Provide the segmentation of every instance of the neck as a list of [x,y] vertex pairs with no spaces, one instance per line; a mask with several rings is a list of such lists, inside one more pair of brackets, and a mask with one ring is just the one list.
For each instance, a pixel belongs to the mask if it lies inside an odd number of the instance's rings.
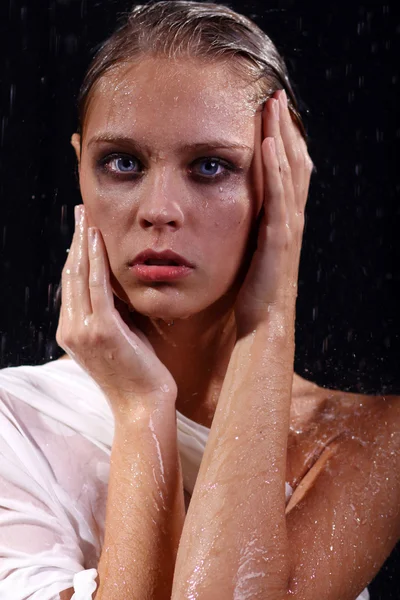
[[160,319],[153,319],[134,312],[133,321],[144,333],[152,345],[158,357],[168,369],[177,383],[178,393],[176,408],[182,415],[210,428],[223,382],[236,339],[236,329],[234,313],[231,309],[217,315],[208,310],[185,319],[174,319],[173,323]]

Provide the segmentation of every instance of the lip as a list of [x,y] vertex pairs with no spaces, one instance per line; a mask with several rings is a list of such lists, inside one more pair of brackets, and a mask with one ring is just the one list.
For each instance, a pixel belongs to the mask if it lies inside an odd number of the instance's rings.
[[184,257],[176,253],[169,249],[158,252],[152,249],[145,249],[136,256],[131,263],[131,267],[140,264],[144,264],[147,260],[152,259],[166,260],[173,261],[179,266],[193,267],[195,266],[191,263]]
[[178,280],[188,276],[194,271],[191,267],[180,265],[149,265],[137,263],[130,268],[136,278],[144,282],[166,282]]

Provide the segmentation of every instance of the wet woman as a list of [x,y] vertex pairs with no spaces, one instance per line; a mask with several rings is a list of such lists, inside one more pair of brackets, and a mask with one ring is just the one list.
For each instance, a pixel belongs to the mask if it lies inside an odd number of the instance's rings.
[[115,599],[255,599],[354,600],[377,573],[399,537],[400,398],[367,396],[324,389],[294,374],[294,330],[298,272],[307,197],[313,164],[307,152],[306,137],[283,60],[268,37],[248,19],[220,5],[190,2],[158,2],[134,8],[123,26],[102,46],[87,74],[80,93],[80,130],[71,137],[77,158],[83,204],[76,207],[76,231],[62,275],[62,304],[57,340],[68,358],[41,366],[4,369],[0,382],[2,392],[1,545],[4,554],[0,585],[5,598]]

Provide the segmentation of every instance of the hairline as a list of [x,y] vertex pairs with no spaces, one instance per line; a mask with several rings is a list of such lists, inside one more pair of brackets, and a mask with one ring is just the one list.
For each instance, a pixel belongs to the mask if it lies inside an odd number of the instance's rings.
[[82,145],[85,129],[85,125],[91,104],[98,88],[104,80],[108,78],[125,67],[125,73],[133,67],[138,65],[141,61],[149,59],[160,60],[165,60],[178,63],[184,60],[193,63],[203,63],[209,65],[227,64],[230,69],[238,75],[242,77],[245,86],[254,87],[254,96],[249,98],[250,102],[254,103],[256,112],[260,111],[260,107],[265,101],[257,92],[257,80],[252,80],[251,76],[245,73],[243,69],[235,67],[237,64],[246,60],[241,57],[226,54],[219,56],[210,56],[209,61],[204,55],[186,54],[171,57],[164,53],[158,52],[143,52],[127,59],[117,60],[108,66],[104,71],[92,84],[87,94],[84,106],[85,110],[82,116],[82,120],[79,131]]

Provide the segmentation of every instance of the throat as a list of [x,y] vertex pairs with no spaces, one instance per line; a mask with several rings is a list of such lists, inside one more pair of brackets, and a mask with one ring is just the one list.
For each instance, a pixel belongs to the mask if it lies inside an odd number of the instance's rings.
[[217,405],[219,397],[221,386],[216,386],[214,383],[209,390],[204,391],[204,390],[192,392],[179,392],[176,403],[176,409],[185,417],[195,422],[208,428],[211,428],[212,423]]

